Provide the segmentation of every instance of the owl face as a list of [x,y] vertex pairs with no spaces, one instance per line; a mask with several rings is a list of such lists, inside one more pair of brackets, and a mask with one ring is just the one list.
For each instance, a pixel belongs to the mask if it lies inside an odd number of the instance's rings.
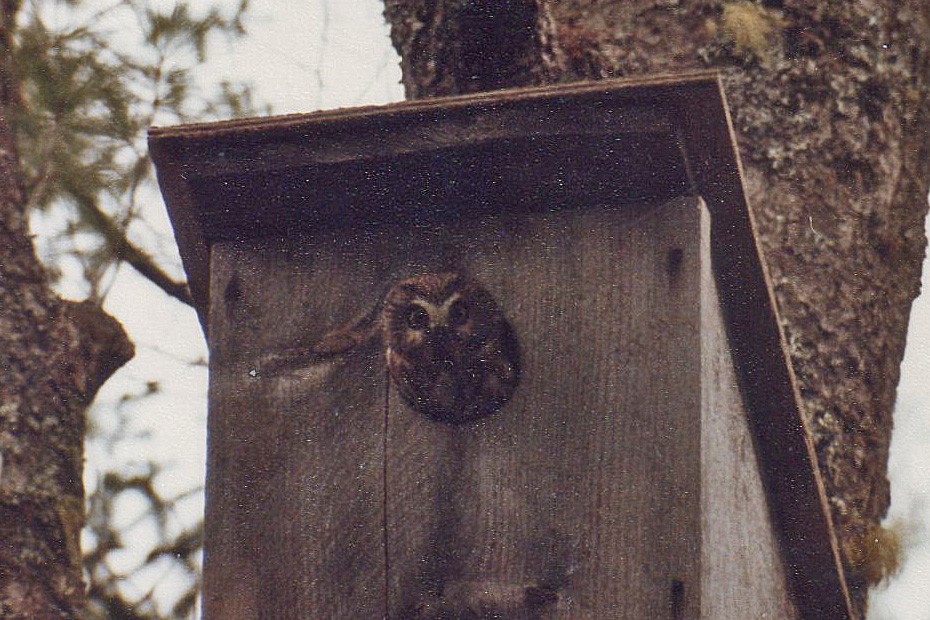
[[491,414],[508,400],[519,380],[519,352],[513,332],[490,293],[474,280],[458,273],[422,274],[400,282],[388,292],[383,306],[381,324],[389,373],[400,395],[408,405],[436,420],[453,423],[462,423]]

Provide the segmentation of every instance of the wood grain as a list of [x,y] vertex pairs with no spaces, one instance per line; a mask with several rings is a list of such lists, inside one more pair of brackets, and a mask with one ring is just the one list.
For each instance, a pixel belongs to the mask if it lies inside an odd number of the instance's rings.
[[[212,363],[205,609],[207,618],[382,617],[402,619],[471,612],[509,618],[688,618],[799,617],[790,596],[720,310],[710,256],[709,216],[696,199],[682,199],[663,206],[635,205],[515,214],[408,229],[398,226],[213,245]],[[467,271],[492,291],[514,327],[523,350],[523,380],[510,403],[487,419],[461,426],[440,424],[408,408],[387,384],[378,338],[337,357],[314,358],[309,349],[327,333],[369,312],[392,282],[415,274],[450,269]]]
[[[687,75],[519,90],[356,109],[150,129],[149,144],[176,231],[192,293],[203,314],[208,302],[207,247],[212,239],[261,236],[302,227],[306,230],[333,217],[358,223],[402,201],[396,193],[465,181],[483,176],[466,163],[453,169],[452,177],[429,173],[464,150],[486,151],[497,142],[520,144],[515,156],[496,159],[522,170],[522,186],[533,187],[527,180],[555,181],[554,189],[572,190],[571,175],[589,176],[588,191],[605,191],[614,203],[621,199],[617,189],[632,188],[639,193],[662,192],[665,199],[687,180],[681,173],[681,156],[674,132],[682,105],[717,87],[715,73],[698,72]],[[637,141],[637,134],[652,134],[625,173],[617,173],[609,160],[601,166],[563,165],[572,160],[557,149],[532,157],[533,151],[549,142],[565,148],[595,136],[614,137],[613,149],[622,151],[627,143]],[[637,186],[625,182],[630,174],[640,179]],[[589,155],[606,151],[603,147],[586,151]],[[420,199],[416,204],[427,207],[433,201]],[[493,192],[511,186],[496,183]]]
[[[559,600],[545,607],[546,618],[668,618],[672,580],[688,583],[684,617],[697,617],[699,602],[700,349],[696,230],[682,229],[681,204],[668,208],[615,209],[598,208],[485,222],[469,231],[461,265],[494,292],[516,330],[524,352],[523,381],[511,402],[491,418],[458,428],[434,423],[403,405],[392,390],[389,413],[388,522],[392,618],[405,618],[418,604],[445,605],[458,612],[497,613],[509,618],[535,617],[525,593],[534,588],[554,593]],[[692,251],[687,264],[694,273],[670,280],[667,267],[669,247],[688,243]]]
[[[377,268],[378,239],[317,237],[213,245],[213,305],[211,309],[211,370],[204,599],[204,617],[217,619],[260,618],[380,618],[384,606],[383,519],[383,416],[385,381],[380,350],[368,345],[335,360],[316,360],[307,350],[326,333],[377,300],[377,292],[386,275]],[[360,261],[344,261],[347,246],[353,248]]]
[[747,404],[748,417],[759,456],[765,485],[796,600],[804,618],[858,618],[849,593],[824,488],[810,434],[800,410],[801,401],[770,279],[756,241],[757,235],[751,209],[726,206],[745,201],[741,167],[727,107],[706,98],[687,110],[681,119],[682,142],[700,193],[712,215],[714,230],[711,249],[730,346]]
[[728,338],[711,258],[709,213],[701,208],[701,338],[702,368],[701,481],[702,577],[701,618],[759,618],[798,619],[802,617],[791,595],[790,583],[765,489],[756,447],[750,427],[746,402],[742,393]]
[[[732,365],[743,400],[725,390],[717,397],[727,414],[711,420],[731,438],[730,448],[746,450],[736,411],[744,407],[791,589],[803,617],[853,618],[818,474],[798,406],[798,394],[745,198],[726,108],[716,75],[701,74],[522,90],[337,112],[153,130],[151,146],[202,320],[209,306],[212,365],[206,583],[214,617],[280,617],[328,607],[361,617],[387,604],[393,614],[422,603],[441,616],[443,600],[478,598],[524,615],[597,609],[587,589],[574,590],[578,575],[609,592],[663,580],[662,589],[632,596],[632,606],[665,603],[668,614],[696,618],[699,602],[689,565],[677,571],[617,559],[646,552],[640,537],[613,532],[658,527],[660,558],[685,544],[703,554],[682,511],[695,497],[677,491],[700,483],[668,476],[684,467],[670,446],[702,441],[699,431],[681,436],[653,416],[683,398],[659,389],[668,376],[697,377],[693,368]],[[536,370],[506,409],[523,410],[522,425],[495,415],[468,434],[423,426],[388,394],[376,343],[339,358],[299,365],[314,338],[363,314],[392,281],[422,271],[460,267],[473,271],[506,306]],[[687,193],[705,198],[713,223],[711,253],[732,360],[705,350],[668,330],[672,322],[705,321],[710,301],[697,302],[705,317],[675,305],[655,311],[665,295],[693,293],[691,275],[648,296],[633,286],[658,287],[658,268],[695,269],[685,248],[647,261],[676,236],[671,229],[653,230],[661,244],[617,236],[653,211],[645,206]],[[686,354],[632,380],[612,361],[631,354],[648,367],[659,337],[676,337]],[[744,472],[734,488],[749,498],[736,523],[762,515],[755,474],[739,459],[721,465]],[[598,494],[595,507],[579,499],[601,484],[633,479],[632,488]],[[623,406],[637,427],[627,429],[615,405],[638,389],[650,396]],[[623,432],[642,440],[623,452],[610,441]],[[642,318],[643,326],[602,321],[621,312]],[[757,563],[735,565],[751,572],[774,560],[768,554]],[[582,516],[567,529],[558,524],[577,508]],[[609,577],[598,577],[589,567],[603,561]],[[344,572],[358,570],[360,586],[347,583]],[[401,525],[378,529],[370,524],[396,518]],[[419,518],[420,504],[433,506],[431,519]],[[527,587],[538,610],[526,612]],[[748,529],[738,539],[770,533]],[[778,583],[763,598],[778,599]],[[703,590],[726,592],[718,583]]]

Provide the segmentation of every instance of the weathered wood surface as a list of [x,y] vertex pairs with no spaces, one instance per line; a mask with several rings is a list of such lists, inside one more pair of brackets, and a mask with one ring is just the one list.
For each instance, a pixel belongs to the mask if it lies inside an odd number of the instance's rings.
[[737,152],[731,128],[727,108],[706,107],[704,114],[693,110],[681,119],[683,147],[688,154],[689,167],[702,198],[711,210],[714,231],[710,242],[719,296],[727,327],[728,343],[744,394],[747,413],[762,467],[766,490],[799,608],[807,618],[857,618],[841,564],[836,536],[826,503],[826,494],[808,429],[800,411],[801,400],[796,379],[790,363],[769,276],[756,244],[756,226],[750,209],[720,208],[744,200],[739,159],[728,155]]
[[[728,618],[767,618],[788,620],[802,617],[791,595],[791,586],[766,497],[763,477],[750,425],[746,400],[741,391],[719,298],[710,249],[710,220],[707,212],[701,209],[701,381],[702,403],[701,441],[701,528],[702,532],[701,617],[708,620]],[[828,610],[824,610],[817,617],[836,617]]]
[[[378,270],[378,244],[364,238],[321,238],[305,241],[278,239],[263,243],[220,244],[212,247],[213,303],[211,310],[211,370],[204,599],[204,617],[216,619],[380,618],[384,607],[383,500],[383,412],[386,385],[381,354],[364,348],[341,360],[314,362],[299,349],[318,340],[335,323],[358,312],[359,305],[370,301],[388,275]],[[267,355],[270,351],[284,353],[285,362]]]
[[[389,226],[364,234],[343,233],[214,245],[211,335],[213,342],[205,604],[207,618],[381,618],[430,617],[426,610],[493,612],[508,618],[696,618],[795,617],[778,551],[712,285],[706,215],[691,198],[660,207],[595,208],[546,214],[532,213],[407,230],[404,243],[396,243],[402,229]],[[318,360],[306,351],[328,331],[367,311],[391,282],[413,274],[454,268],[468,271],[492,291],[516,330],[523,352],[523,380],[511,402],[490,418],[460,427],[437,423],[407,408],[387,385],[377,340],[335,359]]]
[[[210,306],[215,362],[228,353],[238,366],[222,369],[214,380],[214,411],[281,407],[261,416],[265,424],[250,430],[259,414],[229,413],[226,420],[211,420],[211,437],[230,436],[209,463],[217,470],[232,462],[233,473],[219,475],[209,494],[247,501],[231,504],[230,515],[285,498],[281,485],[302,483],[274,450],[258,447],[260,438],[285,450],[297,449],[300,433],[330,449],[306,461],[321,466],[340,454],[324,432],[293,427],[306,422],[302,407],[335,408],[340,399],[305,393],[305,383],[337,381],[330,389],[343,393],[382,366],[375,346],[332,367],[285,367],[274,382],[240,383],[244,366],[292,341],[305,347],[326,330],[368,308],[392,281],[423,269],[471,264],[537,232],[526,223],[557,222],[575,208],[597,211],[647,198],[657,200],[690,192],[706,198],[714,224],[712,247],[723,313],[778,535],[801,613],[815,618],[846,618],[848,599],[811,449],[798,408],[797,394],[745,199],[722,92],[713,74],[532,89],[358,110],[153,131],[152,147],[200,312]],[[333,498],[344,492],[368,494],[355,514],[386,515],[370,498],[392,475],[375,480],[366,468],[378,457],[359,455],[364,485],[333,476],[323,484]],[[358,449],[374,449],[385,437],[367,426],[349,440]],[[380,592],[395,606],[408,604],[396,593],[401,577],[383,578]],[[471,440],[432,437],[467,462]],[[518,288],[480,272],[529,311],[535,306],[516,297]],[[216,550],[224,566],[251,552]],[[224,582],[219,591],[249,590],[245,567],[241,583]],[[391,443],[406,433],[398,417],[386,437]],[[355,364],[355,378],[336,379],[335,369]],[[208,292],[206,259],[212,246],[214,267]],[[252,251],[244,240],[273,236],[291,238],[258,242]],[[298,272],[319,278],[312,293]],[[228,531],[215,540],[234,545],[237,538]],[[375,597],[372,577],[360,599]],[[320,276],[316,264],[332,265],[332,274]],[[261,533],[250,536],[252,548],[265,543]],[[226,483],[247,484],[246,490],[227,490]],[[245,450],[248,463],[237,463],[237,450]],[[424,464],[420,475],[424,486],[431,466]],[[452,522],[462,516],[453,512],[442,517]],[[554,254],[563,238],[552,236]],[[462,592],[481,584],[462,582]],[[688,588],[677,592],[687,604]],[[411,453],[429,463],[429,454]],[[582,145],[569,152],[559,146]],[[342,281],[353,273],[359,282]]]
[[[532,196],[543,186],[594,201],[597,194],[616,203],[625,199],[624,190],[663,200],[688,192],[676,130],[688,107],[720,104],[716,73],[698,73],[476,94],[461,97],[398,103],[384,106],[150,129],[149,145],[177,236],[193,296],[203,313],[208,305],[208,248],[211,240],[309,230],[318,225],[367,220],[379,214],[389,219],[411,214],[395,211],[410,193],[448,191],[448,183],[467,182],[466,167],[478,165],[471,178],[481,179],[481,171],[496,171],[489,163],[515,167],[516,185]],[[453,177],[439,175],[437,169],[451,170],[442,160],[454,160],[462,146],[476,153],[494,143],[523,140],[513,156],[483,163],[474,157],[451,168]],[[597,136],[621,138],[601,146],[601,166],[573,166],[564,149]],[[472,188],[491,198],[510,189],[504,182]],[[641,145],[629,160],[627,145]],[[557,148],[535,153],[548,142]],[[418,200],[419,208],[429,207],[431,200]],[[516,201],[524,200],[519,192],[508,192]],[[629,184],[629,174],[634,174],[639,185]],[[453,191],[453,196],[468,196],[464,191]],[[589,147],[585,157],[596,155]]]
[[[596,208],[455,226],[443,236],[460,244],[460,265],[493,291],[520,338],[524,372],[521,386],[504,410],[470,427],[439,426],[403,405],[392,391],[389,411],[388,488],[388,556],[392,572],[391,617],[401,618],[423,601],[460,612],[499,613],[508,618],[533,618],[524,598],[528,588],[548,589],[559,598],[546,611],[546,618],[668,618],[673,580],[686,584],[681,617],[697,617],[699,606],[700,346],[696,231],[682,226],[681,207],[655,210]],[[669,251],[686,243],[690,256],[676,270],[694,272],[668,275]]]

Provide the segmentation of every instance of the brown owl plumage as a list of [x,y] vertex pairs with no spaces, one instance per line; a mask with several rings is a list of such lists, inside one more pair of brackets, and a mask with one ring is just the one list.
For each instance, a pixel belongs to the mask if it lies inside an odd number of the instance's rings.
[[390,288],[377,306],[346,325],[327,334],[308,350],[300,347],[267,355],[262,372],[277,374],[304,365],[337,357],[379,337],[384,349],[388,372],[401,398],[411,407],[437,421],[456,424],[478,419],[497,411],[510,398],[520,379],[519,345],[513,331],[491,294],[475,280],[459,273],[426,273],[401,281]]
[[381,329],[388,370],[400,396],[409,406],[435,420],[450,423],[463,423],[489,415],[497,410],[509,399],[517,385],[520,373],[519,348],[512,329],[489,292],[474,280],[459,273],[422,274],[397,283],[386,295],[381,311]]

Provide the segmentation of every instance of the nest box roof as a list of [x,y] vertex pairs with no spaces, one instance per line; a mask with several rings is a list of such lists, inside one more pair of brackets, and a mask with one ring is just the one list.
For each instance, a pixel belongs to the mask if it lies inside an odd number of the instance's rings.
[[197,308],[204,325],[209,299],[209,247],[217,241],[272,236],[328,227],[360,227],[390,220],[415,223],[447,216],[468,201],[468,217],[498,214],[516,205],[547,210],[582,204],[616,204],[663,200],[697,194],[707,203],[713,220],[713,256],[733,353],[749,408],[775,522],[798,604],[806,618],[852,618],[852,611],[813,449],[801,414],[797,390],[742,185],[740,165],[721,84],[716,73],[700,73],[522,89],[325,112],[151,129],[149,143]]

